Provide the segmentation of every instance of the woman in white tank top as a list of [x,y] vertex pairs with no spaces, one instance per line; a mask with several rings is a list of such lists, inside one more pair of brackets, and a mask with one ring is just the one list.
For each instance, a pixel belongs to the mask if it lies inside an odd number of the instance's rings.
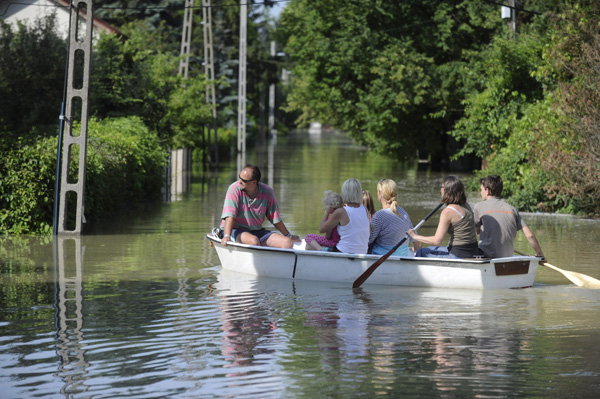
[[369,229],[369,219],[367,210],[362,204],[362,187],[360,183],[357,179],[351,178],[344,182],[341,190],[341,194],[344,202],[344,207],[336,210],[329,216],[326,211],[319,227],[319,233],[326,233],[337,227],[340,237],[340,241],[331,251],[356,254],[366,254],[368,249]]

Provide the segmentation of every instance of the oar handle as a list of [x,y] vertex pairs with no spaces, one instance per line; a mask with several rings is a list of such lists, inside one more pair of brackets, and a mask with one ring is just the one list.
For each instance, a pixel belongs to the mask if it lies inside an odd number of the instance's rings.
[[[514,252],[520,255],[525,256],[533,256],[531,255],[527,254],[518,250],[514,249]],[[545,262],[545,258],[542,256],[535,256],[535,257],[540,259],[540,262]]]
[[421,227],[422,223],[423,224],[435,213],[439,210],[439,208],[443,206],[445,204],[441,203],[440,203],[422,220],[414,227],[415,232],[417,230]]
[[[417,231],[420,227],[422,225],[442,206],[445,204],[441,203],[437,205],[437,207],[432,210],[429,214],[414,227],[413,230]],[[404,238],[398,243],[394,246],[390,252],[390,254],[394,252],[409,238],[408,234],[405,234]],[[383,260],[387,259],[388,255]]]

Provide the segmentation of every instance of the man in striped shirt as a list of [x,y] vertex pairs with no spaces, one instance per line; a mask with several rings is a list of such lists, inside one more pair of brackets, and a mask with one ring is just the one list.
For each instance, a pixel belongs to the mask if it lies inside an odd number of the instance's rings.
[[[239,174],[239,180],[229,186],[224,203],[221,227],[224,233],[221,243],[225,246],[230,239],[236,242],[252,245],[260,245],[281,248],[293,248],[293,240],[299,240],[298,236],[292,235],[286,227],[280,217],[276,198],[272,189],[265,184],[260,183],[261,173],[257,166],[248,163]],[[277,234],[262,227],[265,217],[282,233]]]

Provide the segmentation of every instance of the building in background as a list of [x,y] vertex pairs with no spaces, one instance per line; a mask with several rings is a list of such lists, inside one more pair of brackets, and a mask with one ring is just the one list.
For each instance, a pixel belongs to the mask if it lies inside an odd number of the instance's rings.
[[[68,38],[69,30],[69,13],[70,1],[62,0],[26,0],[0,2],[0,18],[11,25],[16,26],[18,21],[26,25],[31,25],[37,20],[53,14],[56,14],[57,32],[63,38]],[[111,33],[118,31],[114,27],[98,18],[94,18],[94,37],[97,38],[100,32]]]

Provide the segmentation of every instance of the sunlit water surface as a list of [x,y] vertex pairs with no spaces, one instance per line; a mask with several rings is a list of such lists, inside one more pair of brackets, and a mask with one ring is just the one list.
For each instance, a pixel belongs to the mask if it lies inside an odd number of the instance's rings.
[[[219,222],[224,193],[239,171],[238,162],[223,164],[220,173],[194,173],[190,191],[174,201],[137,213],[117,216],[79,238],[49,239],[28,237],[0,238],[0,398],[260,398],[373,397],[378,396],[431,398],[482,397],[597,397],[600,392],[600,291],[576,287],[555,271],[540,267],[533,289],[490,291],[440,290],[366,285],[355,291],[341,284],[257,278],[224,271],[204,235]],[[285,222],[295,234],[315,233],[322,214],[321,196],[325,189],[339,190],[345,178],[356,177],[374,194],[378,180],[389,177],[399,182],[401,203],[416,223],[438,203],[441,173],[375,157],[338,134],[311,136],[302,133],[250,154],[239,163],[252,162],[262,167],[264,180],[276,190]],[[534,229],[551,264],[600,278],[598,266],[600,222],[564,216],[524,214],[525,221]],[[438,221],[433,217],[420,231],[432,235]],[[531,251],[521,233],[516,246],[527,253]],[[472,204],[479,200],[475,191],[468,197]]]

